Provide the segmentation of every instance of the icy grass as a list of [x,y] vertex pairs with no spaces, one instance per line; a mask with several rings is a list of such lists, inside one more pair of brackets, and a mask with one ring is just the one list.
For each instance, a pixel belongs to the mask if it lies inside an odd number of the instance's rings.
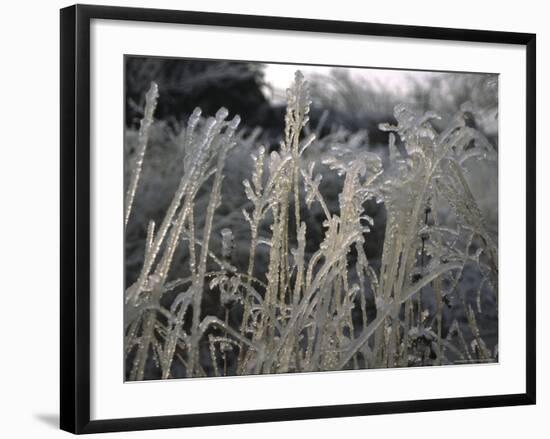
[[[465,124],[466,104],[441,133],[429,122],[439,116],[431,113],[420,115],[399,104],[393,110],[398,125],[383,124],[379,128],[389,132],[389,164],[384,166],[381,156],[360,147],[361,141],[336,142],[331,135],[319,140],[307,129],[310,100],[307,83],[298,71],[292,87],[288,90],[284,137],[278,150],[268,154],[263,146],[252,147],[253,172],[242,184],[249,204],[239,215],[251,232],[246,268],[231,265],[235,244],[231,227],[214,234],[215,211],[219,206],[228,152],[243,140],[238,133],[239,117],[227,121],[228,110],[221,108],[214,118],[202,118],[200,109],[196,109],[179,135],[184,153],[179,184],[160,224],[150,221],[147,227],[144,256],[139,276],[125,292],[125,344],[129,380],[150,379],[150,369],[160,370],[159,378],[214,376],[450,364],[454,362],[493,361],[499,353],[489,351],[478,326],[482,291],[489,289],[496,297],[498,288],[497,247],[467,182],[465,162],[472,160],[495,160],[497,152],[479,132]],[[158,92],[154,83],[149,90],[126,195],[125,228],[132,219],[132,209],[147,148]],[[381,263],[371,264],[366,255],[371,227],[379,226],[365,212],[365,203],[373,199],[387,210]],[[342,181],[337,213],[329,208],[321,190],[320,166],[327,166]],[[466,267],[474,267],[479,274],[477,306],[472,307],[459,286]],[[323,239],[317,249],[307,251],[308,226],[314,213],[322,217]],[[187,247],[186,277],[171,279],[169,275],[179,247]],[[466,326],[454,320],[443,335],[443,311],[452,303],[466,315]],[[208,294],[224,315],[209,315],[201,309]],[[259,266],[257,252],[261,246],[268,247],[268,267]],[[207,203],[196,203],[199,190],[209,189]],[[436,304],[431,313],[425,303]]]

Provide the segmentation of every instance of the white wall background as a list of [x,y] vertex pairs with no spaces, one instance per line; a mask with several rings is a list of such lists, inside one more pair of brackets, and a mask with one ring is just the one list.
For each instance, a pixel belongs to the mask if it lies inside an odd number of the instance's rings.
[[[0,434],[6,438],[63,437],[65,433],[58,431],[58,377],[59,195],[59,146],[59,90],[58,9],[71,3],[57,0],[46,2],[28,1],[3,4],[0,20],[0,198],[0,410]],[[265,2],[238,0],[203,0],[196,2],[162,0],[152,1],[89,1],[88,3],[316,18],[529,32],[537,32],[538,40],[538,217],[538,402],[538,406],[307,421],[104,435],[108,437],[202,438],[235,437],[301,437],[332,438],[341,436],[400,437],[412,438],[422,437],[471,438],[545,437],[550,431],[547,417],[550,412],[550,381],[544,372],[548,365],[550,325],[544,320],[545,292],[550,283],[545,277],[550,258],[543,250],[550,243],[550,234],[542,226],[550,221],[550,208],[544,202],[550,189],[550,174],[543,175],[550,162],[550,154],[542,147],[549,142],[544,122],[549,118],[550,87],[544,79],[550,76],[550,34],[544,2],[532,0],[506,3],[497,1],[464,0],[450,5],[436,0],[394,0],[390,2],[361,2],[350,0],[330,2],[299,2],[288,0]],[[29,109],[38,117],[29,119]]]

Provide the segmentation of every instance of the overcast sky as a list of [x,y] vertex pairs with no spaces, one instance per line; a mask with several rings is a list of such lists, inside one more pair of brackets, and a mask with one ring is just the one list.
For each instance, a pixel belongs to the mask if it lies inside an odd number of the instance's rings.
[[[351,72],[352,77],[356,77],[367,81],[374,86],[378,85],[395,90],[396,94],[405,93],[410,90],[412,79],[422,82],[438,73],[402,70],[392,70],[369,68],[345,68]],[[300,70],[306,78],[313,74],[320,75],[328,75],[332,67],[304,65],[278,64],[266,64],[265,73],[265,79],[270,85],[276,89],[275,100],[284,99],[284,91],[289,87],[293,80],[295,71]]]

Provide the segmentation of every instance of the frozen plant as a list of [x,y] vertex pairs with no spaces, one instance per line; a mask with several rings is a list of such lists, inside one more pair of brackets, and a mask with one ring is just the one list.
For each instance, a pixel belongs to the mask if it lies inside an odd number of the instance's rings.
[[[382,124],[380,128],[389,132],[389,161],[364,147],[364,134],[333,143],[334,135],[318,140],[315,134],[304,135],[311,104],[307,81],[299,71],[288,91],[284,134],[278,149],[268,154],[264,146],[252,147],[252,174],[241,183],[248,202],[239,214],[239,224],[216,226],[225,169],[230,151],[243,145],[238,116],[227,121],[228,111],[222,107],[213,118],[203,118],[197,108],[178,137],[182,151],[179,184],[159,226],[153,220],[148,223],[141,271],[125,293],[125,347],[129,379],[194,377],[450,364],[462,361],[495,361],[497,349],[490,350],[477,323],[482,313],[480,296],[488,290],[498,297],[498,248],[468,183],[466,163],[471,160],[495,160],[498,154],[487,139],[464,121],[470,105],[464,105],[444,130],[438,131],[431,122],[440,117],[434,113],[418,114],[403,105],[395,106],[396,125]],[[154,83],[146,97],[146,106],[126,199],[125,224],[131,220],[132,203],[136,193],[158,93]],[[375,264],[367,258],[370,231],[377,227],[385,227],[381,261]],[[336,207],[330,205],[323,194],[322,179],[328,175],[338,180],[341,188]],[[245,227],[249,236],[246,264],[236,260],[235,230]],[[475,307],[460,286],[467,271],[479,272]],[[312,218],[322,223],[323,237],[317,248],[308,245]],[[366,204],[375,202],[386,210],[386,224],[379,224],[367,214]],[[264,267],[258,263],[258,250],[267,247],[268,260]],[[445,324],[446,307],[458,310],[452,323]],[[175,255],[184,251],[185,268]],[[175,268],[186,276],[170,277]],[[205,202],[198,202],[199,193],[208,195]]]

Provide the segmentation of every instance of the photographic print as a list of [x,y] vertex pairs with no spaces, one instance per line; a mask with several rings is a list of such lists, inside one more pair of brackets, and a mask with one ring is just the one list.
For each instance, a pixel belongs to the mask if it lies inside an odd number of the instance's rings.
[[444,72],[135,56],[125,55],[124,189],[125,204],[120,219],[124,226],[124,322],[125,380],[129,381],[390,368],[447,366],[498,362],[498,74],[486,73]]

